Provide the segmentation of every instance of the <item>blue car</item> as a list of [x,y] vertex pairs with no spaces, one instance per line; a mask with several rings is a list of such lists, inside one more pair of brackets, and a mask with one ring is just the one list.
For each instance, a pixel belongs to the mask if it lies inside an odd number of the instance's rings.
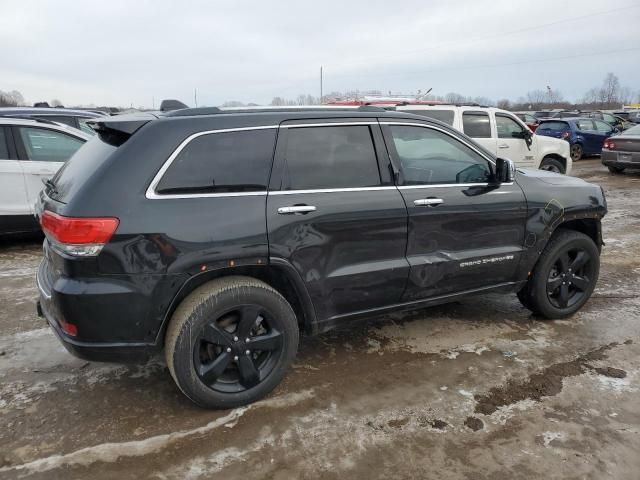
[[567,140],[570,144],[570,154],[573,161],[577,161],[586,155],[600,155],[605,140],[619,131],[606,122],[599,120],[588,118],[564,118],[558,119],[541,120],[535,134],[553,137]]

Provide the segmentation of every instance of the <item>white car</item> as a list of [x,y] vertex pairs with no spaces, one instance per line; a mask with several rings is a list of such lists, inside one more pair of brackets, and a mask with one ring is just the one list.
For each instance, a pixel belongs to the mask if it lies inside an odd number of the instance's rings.
[[34,216],[34,207],[37,197],[43,186],[43,180],[50,179],[78,149],[93,136],[77,129],[50,121],[42,120],[0,117],[0,234],[37,231],[39,227]]
[[396,110],[425,116],[445,122],[467,135],[494,155],[510,159],[520,167],[548,170],[559,173],[570,174],[572,166],[569,143],[567,141],[535,134],[519,119],[510,112],[492,107],[441,105],[397,105]]

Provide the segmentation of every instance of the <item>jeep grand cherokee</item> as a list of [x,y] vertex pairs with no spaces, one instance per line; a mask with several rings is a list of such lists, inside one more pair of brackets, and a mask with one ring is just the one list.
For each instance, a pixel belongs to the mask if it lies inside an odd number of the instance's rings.
[[224,408],[250,403],[266,395],[282,380],[298,349],[299,333],[316,334],[359,317],[436,304],[493,291],[515,292],[526,307],[545,319],[571,316],[587,301],[597,282],[601,241],[600,219],[607,211],[602,189],[578,179],[539,170],[515,170],[511,160],[497,159],[460,132],[437,120],[369,107],[355,109],[253,110],[224,112],[217,109],[185,109],[158,116],[150,114],[101,118],[92,122],[97,135],[81,148],[40,194],[37,212],[45,235],[44,258],[38,272],[39,310],[68,350],[85,359],[111,361],[141,360],[163,349],[172,376],[183,393],[200,406]]

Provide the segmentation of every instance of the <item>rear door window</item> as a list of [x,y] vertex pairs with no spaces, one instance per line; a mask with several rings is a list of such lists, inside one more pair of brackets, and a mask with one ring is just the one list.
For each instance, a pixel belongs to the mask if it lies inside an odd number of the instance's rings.
[[416,114],[438,120],[448,124],[452,126],[454,119],[454,111],[447,109],[435,109],[415,110],[407,110],[408,113]]
[[156,192],[160,194],[193,193],[216,193],[266,191],[270,172],[277,129],[264,129],[207,134],[197,137],[187,144],[174,159],[156,187]]
[[596,129],[595,128],[592,120],[579,120],[576,122],[579,130],[587,131],[591,131]]
[[64,162],[70,158],[84,143],[84,141],[58,131],[43,128],[27,127],[19,127],[20,136],[24,147],[27,159],[33,161]]
[[463,113],[463,130],[465,134],[473,138],[491,138],[491,129],[489,115],[485,112],[474,112],[468,111]]
[[376,154],[369,126],[325,126],[327,127],[311,127],[289,128],[287,135],[287,142],[285,154],[284,190],[300,190],[342,188],[352,188],[378,186],[381,182]]

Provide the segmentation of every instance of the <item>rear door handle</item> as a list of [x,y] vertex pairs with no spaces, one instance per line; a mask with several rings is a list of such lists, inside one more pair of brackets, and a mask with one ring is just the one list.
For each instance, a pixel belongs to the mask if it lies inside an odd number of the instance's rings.
[[443,203],[443,199],[430,197],[432,198],[419,199],[415,200],[414,201],[414,205],[417,206],[428,206],[430,207],[439,205]]
[[316,211],[316,207],[311,205],[296,205],[283,207],[278,208],[278,214],[286,215],[291,214],[304,214]]
[[500,144],[502,145],[498,145],[499,150],[500,149],[504,149],[509,148],[509,145],[505,144]]

